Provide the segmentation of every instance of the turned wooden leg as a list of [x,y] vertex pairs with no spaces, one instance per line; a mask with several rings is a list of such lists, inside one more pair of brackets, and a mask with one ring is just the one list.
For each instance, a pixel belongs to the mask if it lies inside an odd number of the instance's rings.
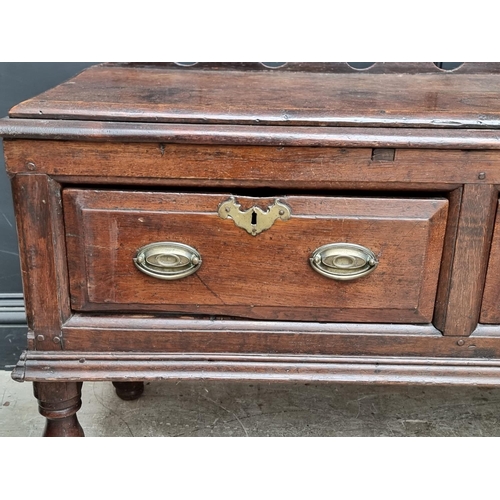
[[35,396],[38,400],[40,414],[47,418],[43,437],[84,437],[84,432],[77,419],[76,412],[81,408],[81,382],[34,382],[34,392]]
[[138,381],[134,381],[132,382],[113,382],[116,392],[117,396],[124,400],[128,401],[138,399],[142,394],[144,390],[144,382]]

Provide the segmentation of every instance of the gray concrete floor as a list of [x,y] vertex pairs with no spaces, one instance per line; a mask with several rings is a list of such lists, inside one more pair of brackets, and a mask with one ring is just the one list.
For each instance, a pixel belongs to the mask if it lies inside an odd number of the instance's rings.
[[[141,399],[130,402],[121,401],[115,394],[110,382],[85,383],[82,396],[83,405],[78,415],[87,436],[500,436],[500,389],[386,386],[204,382],[180,382],[149,382]],[[30,383],[17,383],[11,380],[9,372],[1,371],[0,376],[0,436],[40,436],[45,423],[39,414]]]

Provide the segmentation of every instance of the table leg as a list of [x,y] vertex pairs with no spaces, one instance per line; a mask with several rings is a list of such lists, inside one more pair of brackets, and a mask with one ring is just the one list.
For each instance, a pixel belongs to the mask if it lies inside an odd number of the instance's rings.
[[34,392],[35,396],[38,400],[40,414],[47,418],[43,437],[84,437],[84,432],[77,419],[76,412],[81,408],[81,382],[34,382]]
[[117,396],[124,400],[134,400],[139,398],[142,394],[144,390],[144,382],[138,381],[134,381],[132,382],[113,382],[116,392]]

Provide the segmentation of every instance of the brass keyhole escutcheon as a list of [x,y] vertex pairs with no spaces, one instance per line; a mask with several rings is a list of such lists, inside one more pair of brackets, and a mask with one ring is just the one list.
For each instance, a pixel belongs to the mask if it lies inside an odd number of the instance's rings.
[[234,221],[235,225],[243,229],[253,236],[254,236],[272,227],[275,221],[279,219],[283,221],[290,219],[291,215],[291,209],[285,204],[278,199],[264,211],[260,207],[255,206],[245,211],[241,210],[241,206],[233,196],[219,205],[218,214],[222,219],[226,219],[230,218]]

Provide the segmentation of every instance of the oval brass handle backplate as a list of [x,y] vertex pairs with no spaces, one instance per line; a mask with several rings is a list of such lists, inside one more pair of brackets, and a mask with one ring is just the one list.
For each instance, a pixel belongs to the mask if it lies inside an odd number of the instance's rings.
[[157,278],[167,280],[177,280],[188,276],[194,273],[198,270],[202,263],[201,255],[191,246],[175,242],[159,242],[149,244],[141,248],[137,251],[137,255],[133,259],[134,263],[139,270],[148,275]]
[[367,248],[360,245],[348,243],[332,243],[320,247],[314,251],[310,258],[310,262],[313,269],[319,273],[329,278],[337,280],[353,280],[359,278],[368,274],[374,270],[378,264],[377,258],[373,252]]

